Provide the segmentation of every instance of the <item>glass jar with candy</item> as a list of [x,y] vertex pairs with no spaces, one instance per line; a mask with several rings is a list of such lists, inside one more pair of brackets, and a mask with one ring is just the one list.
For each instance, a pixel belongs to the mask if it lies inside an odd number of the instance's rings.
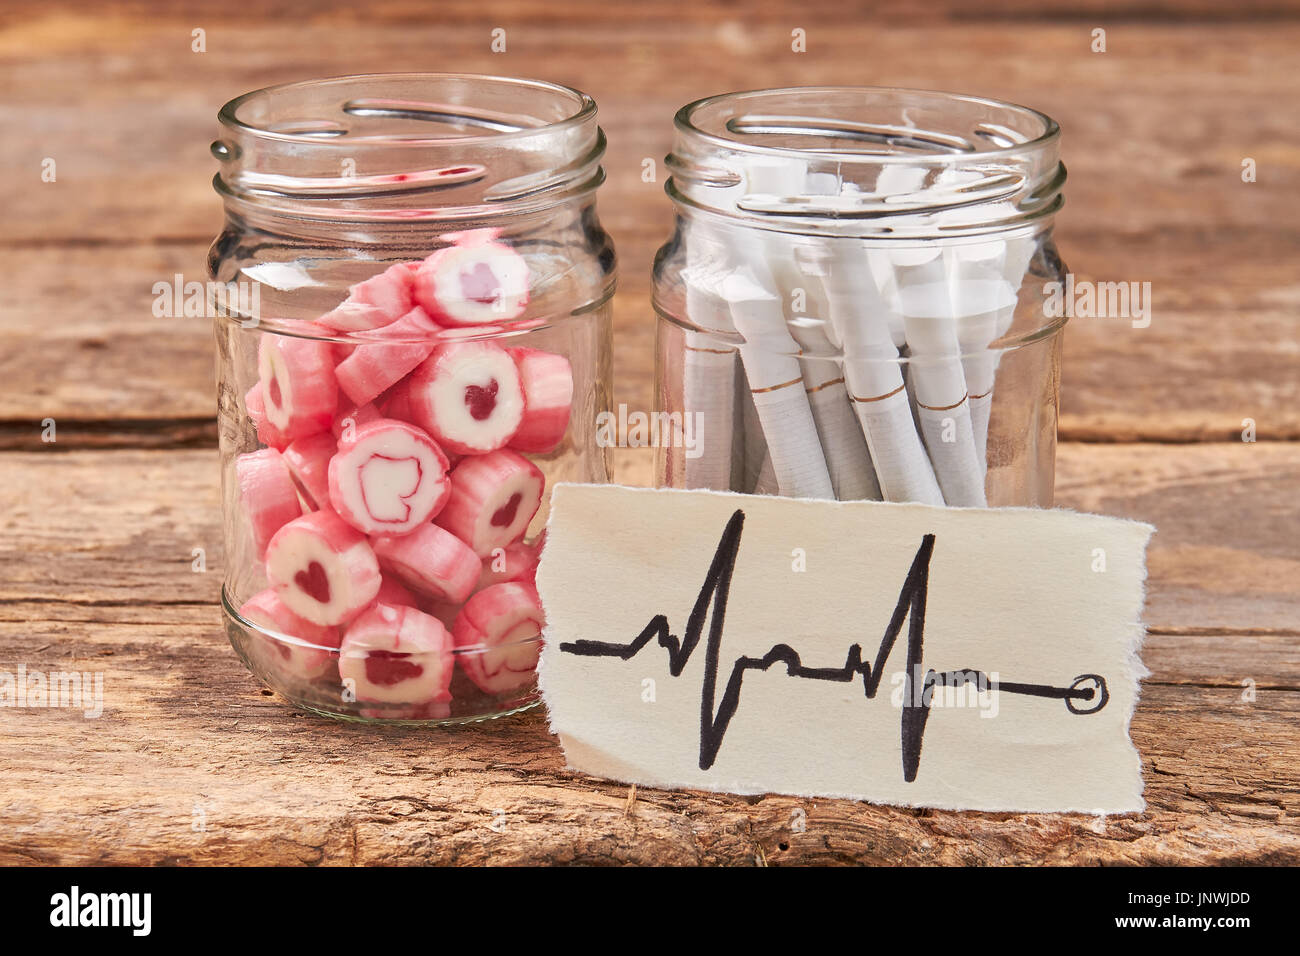
[[220,110],[222,133],[211,149],[222,165],[213,183],[224,201],[226,221],[208,256],[211,287],[225,300],[216,320],[219,423],[226,553],[222,609],[230,641],[255,675],[298,707],[342,719],[456,724],[507,714],[537,703],[535,675],[544,617],[533,579],[544,541],[549,486],[556,481],[607,482],[609,457],[595,439],[595,416],[608,406],[610,310],[614,278],[613,248],[595,213],[604,142],[590,97],[550,83],[471,75],[395,74],[336,78],[268,88],[239,97]]

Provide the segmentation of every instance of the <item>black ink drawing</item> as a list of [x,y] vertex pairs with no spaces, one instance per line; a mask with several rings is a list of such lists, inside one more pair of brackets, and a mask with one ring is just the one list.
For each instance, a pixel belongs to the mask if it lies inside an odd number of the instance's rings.
[[715,707],[721,647],[727,604],[745,516],[738,508],[727,522],[681,640],[673,634],[666,615],[657,614],[634,640],[627,644],[586,640],[560,644],[560,651],[582,656],[631,659],[654,639],[668,652],[670,674],[680,676],[699,643],[707,617],[709,626],[701,698],[699,767],[704,771],[713,766],[738,705],[746,671],[765,670],[784,662],[788,676],[802,679],[846,683],[861,675],[866,699],[875,699],[881,683],[885,665],[904,623],[908,620],[907,655],[901,726],[903,776],[908,783],[917,779],[924,732],[929,715],[932,688],[938,685],[956,687],[968,683],[997,692],[1062,700],[1072,714],[1098,713],[1110,700],[1105,679],[1097,674],[1080,675],[1067,687],[994,681],[978,670],[926,671],[919,693],[915,683],[922,670],[925,613],[930,562],[936,535],[924,535],[909,570],[873,662],[863,661],[861,644],[851,644],[842,667],[818,668],[804,665],[797,650],[785,644],[774,645],[763,657],[738,657],[734,662],[720,702]]

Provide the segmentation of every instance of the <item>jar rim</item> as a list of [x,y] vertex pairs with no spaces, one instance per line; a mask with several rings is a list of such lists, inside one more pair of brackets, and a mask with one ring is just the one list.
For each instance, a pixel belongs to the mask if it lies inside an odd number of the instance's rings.
[[972,158],[972,151],[942,150],[883,153],[766,145],[712,133],[697,125],[695,119],[702,110],[730,102],[738,103],[753,99],[816,94],[832,95],[851,94],[870,96],[890,95],[934,101],[935,105],[958,103],[981,106],[1041,123],[1041,131],[1031,138],[1018,142],[999,144],[994,139],[992,148],[979,149],[979,158],[995,158],[1048,146],[1059,139],[1061,131],[1058,122],[1042,111],[1006,100],[953,92],[904,87],[827,85],[743,90],[713,95],[695,100],[680,108],[674,118],[675,128],[684,135],[696,137],[725,149],[761,155],[787,156],[793,158],[835,158],[842,162],[897,163],[921,162],[930,163],[958,162]]
[[595,99],[581,91],[549,81],[467,73],[370,73],[298,81],[251,91],[226,103],[217,114],[223,131],[210,149],[220,164],[213,186],[231,208],[275,225],[316,223],[403,228],[420,223],[485,221],[538,212],[587,195],[603,182],[604,135],[597,124]]
[[226,102],[218,112],[218,119],[226,128],[264,138],[301,145],[305,142],[332,140],[341,133],[321,130],[278,130],[256,125],[240,117],[240,110],[260,100],[306,90],[356,83],[437,82],[462,81],[494,85],[509,89],[544,91],[569,100],[575,106],[568,114],[558,119],[512,128],[503,123],[493,128],[486,119],[478,127],[486,132],[460,136],[420,137],[381,135],[351,136],[347,142],[362,145],[428,147],[511,140],[520,137],[564,130],[587,122],[596,115],[597,105],[591,96],[571,87],[545,80],[486,74],[439,72],[393,72],[386,73],[347,74],[276,84],[244,93]]
[[772,231],[899,241],[971,236],[1036,228],[1061,208],[1066,171],[1059,159],[1060,126],[1043,112],[1003,101],[965,94],[891,87],[819,86],[726,93],[690,102],[676,113],[673,149],[665,161],[671,173],[664,188],[678,209]]

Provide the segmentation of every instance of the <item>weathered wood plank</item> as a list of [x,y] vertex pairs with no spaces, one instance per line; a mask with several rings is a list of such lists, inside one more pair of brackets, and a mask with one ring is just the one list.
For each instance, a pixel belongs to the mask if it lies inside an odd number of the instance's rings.
[[[1299,559],[1293,537],[1300,506],[1293,491],[1300,480],[1300,444],[1284,443],[1180,445],[1066,445],[1060,447],[1057,500],[1061,506],[1152,521],[1158,529],[1149,552],[1147,622],[1156,628],[1247,629],[1295,629],[1300,619]],[[213,603],[217,600],[222,563],[217,458],[214,451],[47,452],[0,454],[8,500],[0,549],[0,601],[59,601],[78,604],[141,602]],[[644,484],[652,480],[649,458],[643,451],[616,454],[616,473],[625,483]],[[194,548],[204,548],[207,572],[191,571]]]
[[[1259,689],[1253,703],[1242,701],[1239,687],[1197,686],[1148,683],[1134,720],[1134,738],[1144,762],[1149,810],[1139,816],[1099,819],[1075,815],[947,813],[871,806],[844,801],[641,790],[630,803],[627,788],[567,771],[539,713],[480,727],[437,731],[366,728],[305,716],[260,689],[222,640],[211,607],[129,608],[121,621],[77,620],[66,605],[47,615],[42,605],[28,621],[0,621],[8,666],[103,672],[105,711],[97,720],[66,710],[0,710],[0,819],[0,862],[89,863],[778,863],[1294,863],[1300,860],[1296,750],[1300,698],[1291,661],[1287,690]],[[1169,655],[1192,677],[1214,675],[1167,637],[1153,639],[1152,664]],[[1257,638],[1232,638],[1243,668],[1260,672],[1273,666]]]
[[[808,53],[791,52],[789,16],[754,19],[738,11],[720,18],[653,21],[632,31],[604,20],[582,24],[507,19],[508,52],[494,55],[488,46],[495,20],[393,22],[345,15],[346,29],[327,16],[260,24],[194,17],[51,13],[10,21],[0,29],[0,67],[24,95],[0,108],[0,118],[31,133],[0,143],[9,243],[58,238],[203,238],[215,233],[219,207],[209,185],[215,166],[205,148],[216,132],[215,112],[224,100],[254,87],[316,75],[426,69],[432,60],[451,70],[545,76],[582,87],[598,99],[610,141],[606,217],[616,231],[641,220],[650,201],[662,206],[657,184],[643,184],[641,160],[667,151],[673,112],[690,99],[731,89],[852,82],[954,89],[1030,102],[1060,119],[1067,132],[1064,155],[1071,170],[1069,229],[1131,233],[1172,228],[1259,229],[1286,222],[1300,183],[1300,134],[1284,119],[1300,88],[1300,25],[1293,23],[1156,26],[1117,22],[1109,26],[1108,53],[1092,53],[1090,23],[1011,26],[1003,22],[901,27],[857,12],[846,22],[808,23]],[[1261,164],[1258,183],[1241,183],[1241,161],[1249,156]],[[190,52],[191,29],[207,28],[208,53]],[[41,161],[49,156],[58,162],[58,182],[41,182]]]
[[1300,550],[1296,546],[1297,487],[1300,482],[1300,448],[1290,443],[1236,443],[1181,446],[1127,445],[1064,445],[1058,458],[1057,503],[1065,507],[1144,520],[1157,527],[1148,555],[1148,595],[1146,620],[1155,626],[1295,628],[1300,622]]
[[[220,221],[206,145],[215,133],[214,111],[227,96],[258,85],[325,72],[422,68],[433,51],[451,68],[551,76],[588,88],[600,101],[611,144],[602,213],[621,251],[623,291],[617,301],[616,399],[641,408],[651,402],[649,263],[672,218],[659,182],[642,182],[642,160],[664,155],[676,106],[699,94],[754,85],[758,70],[768,84],[842,82],[849,63],[855,80],[965,89],[1030,101],[1062,119],[1071,178],[1058,244],[1080,279],[1152,282],[1155,315],[1149,329],[1110,320],[1077,320],[1068,336],[1062,435],[1088,440],[1224,440],[1252,418],[1261,438],[1300,438],[1300,358],[1289,326],[1300,297],[1287,277],[1300,239],[1291,224],[1300,208],[1300,133],[1281,119],[1300,90],[1300,23],[1160,26],[1132,23],[1134,13],[1185,16],[1183,5],[1109,10],[1109,52],[1088,51],[1090,13],[1066,23],[1009,25],[998,18],[1038,11],[1018,3],[997,5],[993,23],[911,26],[891,16],[820,5],[805,8],[810,53],[789,53],[787,11],[777,4],[737,5],[718,12],[608,11],[578,30],[572,9],[520,2],[502,9],[511,39],[505,55],[488,51],[486,21],[474,5],[439,7],[439,29],[419,29],[422,10],[401,1],[290,20],[292,7],[232,23],[217,6],[201,12],[210,52],[192,54],[188,37],[198,15],[158,15],[148,3],[54,14],[27,4],[0,25],[0,74],[25,91],[0,109],[0,116],[33,134],[0,142],[0,180],[17,293],[0,305],[0,372],[11,385],[0,398],[3,447],[21,447],[24,424],[50,416],[88,423],[107,419],[176,418],[188,432],[212,410],[208,335],[201,322],[152,319],[149,288],[176,273],[201,279],[204,247]],[[141,437],[105,435],[73,429],[89,445],[144,443]],[[1287,11],[1247,5],[1215,16],[1283,18]],[[1258,183],[1241,183],[1239,162],[1248,155],[1260,162]],[[40,182],[40,161],[48,155],[60,164],[57,183]],[[938,14],[978,18],[981,13],[936,6]]]
[[[1061,437],[1093,441],[1223,441],[1240,437],[1244,419],[1253,419],[1259,440],[1300,438],[1300,351],[1292,328],[1300,295],[1276,284],[1278,248],[1267,246],[1275,237],[1235,236],[1240,253],[1215,271],[1213,245],[1200,235],[1080,238],[1064,250],[1080,279],[1152,275],[1154,311],[1150,327],[1138,329],[1125,320],[1076,318],[1067,327],[1062,393]],[[27,449],[40,445],[41,421],[50,416],[63,426],[64,447],[191,445],[205,437],[200,422],[213,418],[215,406],[213,347],[209,319],[154,317],[153,283],[201,278],[206,242],[144,246],[13,249],[6,254],[12,270],[23,277],[0,304],[0,448]],[[668,234],[667,223],[660,232],[642,226],[617,236],[621,259],[620,291],[615,298],[614,400],[641,410],[652,406],[655,321],[649,299],[649,266],[655,250]],[[1177,275],[1211,276],[1190,290]]]

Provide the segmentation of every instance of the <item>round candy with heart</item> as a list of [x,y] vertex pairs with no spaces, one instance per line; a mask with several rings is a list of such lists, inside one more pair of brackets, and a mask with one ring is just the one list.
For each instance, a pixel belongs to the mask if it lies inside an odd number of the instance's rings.
[[275,671],[280,678],[295,681],[311,681],[324,677],[333,670],[333,649],[338,648],[341,636],[337,628],[318,626],[295,615],[283,602],[274,589],[266,589],[250,598],[239,610],[239,615],[268,634],[253,633],[249,651],[262,665]]
[[378,594],[381,581],[378,563],[366,537],[329,510],[319,510],[293,520],[277,531],[267,548],[266,571],[268,579],[280,598],[293,613],[316,625],[333,626],[347,622],[370,604]]
[[457,659],[466,675],[482,690],[496,695],[527,684],[533,677],[541,649],[541,635],[544,617],[537,591],[528,583],[508,582],[489,586],[473,595],[458,615],[453,630]]
[[546,479],[534,464],[515,452],[503,449],[488,454],[464,458],[451,472],[451,495],[435,521],[466,543],[482,558],[488,558],[496,548],[504,548],[522,538],[540,505]]
[[447,458],[426,433],[412,425],[397,420],[380,418],[353,429],[350,437],[341,440],[329,466],[329,498],[336,513],[355,528],[368,534],[400,535],[412,531],[438,514],[451,494]]
[[339,658],[339,676],[360,701],[415,705],[447,702],[451,698],[449,687],[454,667],[452,638],[440,621],[412,607],[379,603],[356,618],[348,627],[342,641]]
[[266,333],[260,341],[258,364],[262,403],[267,422],[288,440],[329,429],[338,403],[338,387],[335,379],[333,346],[328,342],[312,339]]
[[413,287],[413,298],[441,323],[450,326],[479,326],[515,319],[523,313],[529,300],[529,280],[527,263],[515,250],[499,242],[474,240],[447,247],[432,254],[416,269]]
[[480,454],[502,448],[512,440],[523,419],[525,404],[519,372],[510,354],[492,342],[453,342],[439,346],[412,374],[405,387],[405,398],[411,419],[449,450],[466,455]]

